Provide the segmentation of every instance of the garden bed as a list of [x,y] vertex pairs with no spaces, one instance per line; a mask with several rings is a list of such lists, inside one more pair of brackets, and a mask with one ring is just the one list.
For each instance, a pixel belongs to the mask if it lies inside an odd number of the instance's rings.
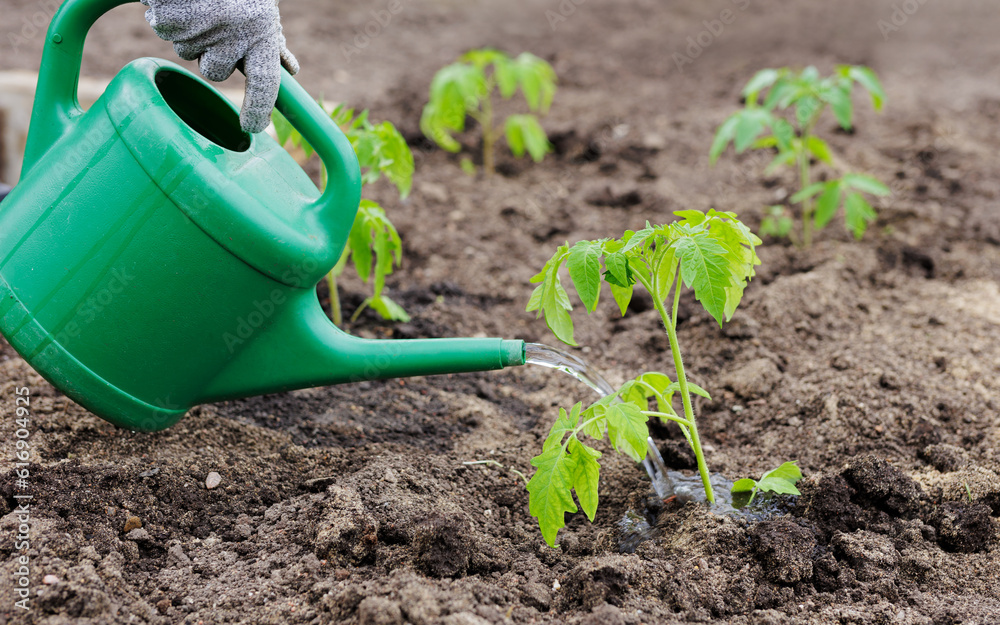
[[[372,18],[370,2],[283,2],[286,33],[304,68],[301,79],[312,93],[372,109],[373,118],[393,120],[412,142],[417,156],[414,194],[401,204],[388,186],[374,189],[405,241],[404,266],[389,278],[389,295],[412,314],[412,322],[390,325],[366,311],[349,330],[375,339],[487,335],[553,343],[545,324],[524,311],[535,274],[557,245],[669,220],[684,208],[732,210],[756,229],[765,207],[788,198],[793,176],[764,177],[757,158],[728,156],[710,170],[707,154],[714,128],[739,106],[739,90],[757,68],[785,65],[864,63],[879,72],[890,98],[884,115],[860,107],[853,135],[822,128],[845,161],[892,184],[876,223],[859,243],[834,222],[807,252],[773,240],[758,250],[763,262],[733,321],[720,329],[687,292],[681,302],[678,328],[690,377],[714,395],[696,406],[710,467],[732,478],[755,476],[785,460],[797,460],[806,477],[787,515],[761,521],[717,516],[698,506],[652,501],[648,477],[623,456],[605,454],[598,517],[568,516],[556,550],[543,544],[521,480],[509,470],[462,463],[490,459],[526,473],[559,408],[590,398],[586,387],[541,368],[353,384],[202,406],[163,433],[126,433],[87,413],[47,385],[5,343],[0,354],[1,454],[13,458],[14,388],[29,387],[34,401],[32,584],[42,590],[27,613],[12,608],[15,528],[9,515],[0,526],[0,614],[13,623],[530,623],[995,623],[1000,617],[996,516],[1000,515],[1000,157],[1000,50],[994,36],[1000,20],[990,3],[923,4],[892,31],[893,2],[844,2],[815,7],[772,0],[678,3],[590,0],[561,15],[559,2],[409,3],[362,48],[353,42]],[[557,150],[540,165],[501,157],[496,178],[475,180],[462,173],[458,159],[421,141],[417,122],[432,73],[466,49],[485,45],[533,52],[553,62],[561,83],[546,126]],[[617,384],[645,370],[673,371],[669,348],[650,300],[637,297],[623,319],[606,307],[576,321],[580,354]],[[131,6],[116,10],[89,37],[85,68],[106,76],[137,55],[172,56]],[[692,470],[693,459],[676,427],[653,426],[652,433],[672,469]],[[622,518],[645,515],[653,528],[631,553],[623,553]],[[728,7],[736,17],[695,56],[687,47]],[[41,41],[36,37],[0,69],[36,69]],[[0,476],[0,517],[14,506],[14,478]],[[4,11],[13,24],[35,12],[31,1],[12,0]],[[343,280],[347,311],[365,297],[361,283]],[[212,470],[223,478],[217,489],[204,487]],[[674,53],[692,60],[679,69]]]

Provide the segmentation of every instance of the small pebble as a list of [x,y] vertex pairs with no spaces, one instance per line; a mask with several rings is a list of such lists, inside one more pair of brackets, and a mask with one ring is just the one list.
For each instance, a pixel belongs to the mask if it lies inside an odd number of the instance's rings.
[[218,473],[213,471],[208,474],[205,481],[205,485],[207,489],[214,489],[219,486],[222,480],[221,475]]
[[60,581],[58,577],[52,574],[48,574],[43,577],[42,583],[46,585],[54,585]]
[[127,520],[124,526],[124,532],[127,533],[135,529],[142,527],[142,523],[138,516],[130,516]]
[[553,581],[552,590],[554,591],[558,591],[561,587],[561,585],[557,578]]

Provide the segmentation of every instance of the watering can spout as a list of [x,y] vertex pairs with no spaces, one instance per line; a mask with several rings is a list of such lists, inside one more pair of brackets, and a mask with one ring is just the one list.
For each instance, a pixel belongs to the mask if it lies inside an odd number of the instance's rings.
[[339,330],[326,316],[314,297],[305,296],[289,302],[269,327],[260,327],[258,336],[247,337],[246,346],[209,386],[198,403],[209,402],[298,389],[361,381],[425,375],[496,370],[525,363],[524,341],[495,338],[459,338],[380,340],[359,338]]

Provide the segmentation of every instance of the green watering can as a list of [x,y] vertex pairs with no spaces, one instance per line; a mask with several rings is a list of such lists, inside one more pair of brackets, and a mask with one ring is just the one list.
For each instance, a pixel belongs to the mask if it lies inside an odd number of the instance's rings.
[[89,111],[81,111],[76,93],[86,32],[102,14],[131,0],[67,0],[52,20],[45,44],[21,180],[0,206],[0,331],[28,363],[61,391],[102,418],[128,429],[154,431],[174,425],[194,404],[370,379],[491,370],[525,363],[524,342],[498,339],[365,340],[343,333],[328,320],[317,299],[314,286],[339,260],[361,197],[357,158],[343,133],[287,71],[283,73],[277,107],[315,148],[329,171],[329,184],[321,195],[295,161],[269,136],[243,133],[235,107],[205,81],[172,62],[146,57],[124,67]]

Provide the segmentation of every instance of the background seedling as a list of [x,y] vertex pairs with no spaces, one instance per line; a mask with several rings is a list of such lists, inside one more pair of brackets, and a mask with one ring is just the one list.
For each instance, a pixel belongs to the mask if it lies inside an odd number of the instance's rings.
[[751,492],[750,498],[745,505],[749,505],[759,492],[770,492],[793,495],[801,495],[795,485],[802,477],[801,471],[795,462],[785,462],[777,468],[763,474],[759,481],[748,478],[741,479],[735,482],[731,489],[732,493]]
[[[599,451],[582,442],[582,435],[601,441],[606,435],[613,448],[639,462],[646,456],[649,417],[677,423],[694,452],[708,501],[715,502],[691,400],[691,393],[709,397],[704,390],[687,380],[676,330],[680,294],[684,286],[693,289],[696,298],[720,325],[732,317],[759,260],[754,249],[761,241],[730,212],[676,211],[681,220],[665,226],[647,226],[638,232],[626,231],[621,239],[601,239],[560,246],[532,282],[537,283],[526,310],[537,311],[559,340],[574,346],[572,305],[560,277],[560,268],[566,263],[572,283],[588,312],[596,310],[603,282],[607,282],[621,314],[625,314],[637,283],[650,294],[668,335],[677,381],[661,373],[646,373],[624,384],[615,394],[603,398],[585,409],[579,402],[568,412],[562,408],[543,445],[542,453],[531,460],[536,470],[528,485],[530,513],[537,518],[546,543],[554,545],[558,530],[564,526],[564,513],[578,511],[570,491],[575,491],[585,513],[592,521],[598,504]],[[680,415],[671,404],[675,392],[681,395],[682,410]],[[668,310],[666,301],[672,295],[672,307]]]
[[[494,145],[503,133],[511,151],[518,159],[527,153],[538,163],[552,148],[537,116],[533,114],[519,114],[508,116],[502,128],[494,126],[494,92],[498,90],[503,100],[510,100],[520,88],[531,113],[547,114],[556,90],[556,74],[549,63],[530,53],[522,53],[515,59],[503,52],[490,49],[469,51],[456,62],[438,71],[431,83],[429,100],[422,113],[421,128],[426,136],[447,151],[458,152],[461,147],[452,134],[464,131],[467,116],[478,122],[482,130],[483,166],[486,175],[494,174]],[[469,170],[463,161],[463,169]]]
[[[799,174],[798,190],[789,201],[801,204],[801,236],[795,235],[784,209],[771,208],[762,223],[761,233],[791,237],[805,248],[811,246],[814,231],[826,226],[841,206],[844,210],[845,223],[849,231],[859,240],[876,217],[875,211],[864,195],[888,196],[890,189],[872,176],[856,173],[844,173],[841,177],[814,183],[812,159],[816,159],[837,170],[843,170],[825,141],[814,134],[818,122],[827,109],[831,110],[841,128],[851,130],[853,122],[852,92],[855,83],[867,90],[876,111],[881,111],[885,100],[884,90],[875,73],[868,67],[841,65],[832,76],[820,77],[818,70],[811,66],[799,72],[786,68],[760,70],[743,89],[745,108],[729,117],[717,130],[709,155],[713,165],[731,142],[738,154],[750,149],[775,149],[778,153],[765,171],[771,172],[783,166],[796,166]],[[783,116],[777,111],[790,111],[791,115]],[[758,99],[766,91],[763,104]]]
[[[385,279],[402,260],[402,243],[397,231],[387,217],[383,208],[375,201],[362,199],[343,254],[336,265],[327,276],[330,294],[332,320],[339,326],[343,321],[337,281],[351,261],[363,283],[373,282],[373,291],[352,315],[353,322],[365,308],[370,306],[385,319],[408,322],[410,318],[403,308],[384,294]],[[409,196],[414,169],[413,155],[405,140],[394,125],[387,121],[375,124],[368,120],[368,110],[356,115],[354,110],[339,105],[329,114],[345,133],[356,153],[362,170],[362,185],[371,184],[384,177],[396,187],[402,200]],[[272,116],[278,142],[306,160],[312,156],[313,148],[276,109]],[[327,181],[326,168],[321,164],[320,187],[325,188]]]

